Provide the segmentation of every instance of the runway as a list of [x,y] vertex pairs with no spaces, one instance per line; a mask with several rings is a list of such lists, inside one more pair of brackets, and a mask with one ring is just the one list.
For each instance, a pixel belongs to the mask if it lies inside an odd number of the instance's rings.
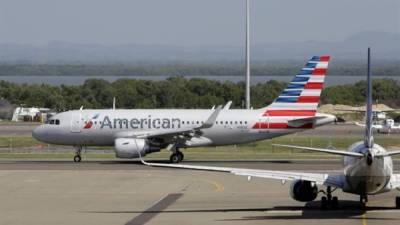
[[[244,177],[223,173],[146,167],[135,161],[93,161],[76,164],[68,161],[0,161],[0,224],[97,224],[164,224],[297,224],[398,224],[400,217],[400,211],[393,209],[396,191],[371,197],[366,211],[358,209],[358,197],[337,191],[335,193],[341,201],[339,210],[331,211],[320,211],[319,200],[306,204],[292,200],[289,195],[289,183],[282,185],[280,181],[264,179],[253,179],[249,181]],[[282,170],[323,171],[340,172],[341,164],[340,160],[308,161],[272,160],[264,161],[184,162],[194,164]],[[399,163],[395,163],[397,171]]]

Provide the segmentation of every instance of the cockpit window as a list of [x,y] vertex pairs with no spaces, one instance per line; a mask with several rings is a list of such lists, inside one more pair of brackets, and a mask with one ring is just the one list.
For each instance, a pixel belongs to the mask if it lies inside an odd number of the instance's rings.
[[58,119],[51,119],[47,121],[46,124],[56,125],[60,125],[60,120]]

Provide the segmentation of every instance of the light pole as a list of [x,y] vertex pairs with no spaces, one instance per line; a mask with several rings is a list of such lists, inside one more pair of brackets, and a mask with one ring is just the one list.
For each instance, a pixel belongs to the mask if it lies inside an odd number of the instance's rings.
[[249,1],[251,0],[246,0],[246,60],[246,88],[245,93],[246,105],[246,109],[250,109],[251,105],[250,107],[250,37],[249,32],[250,22],[250,18],[249,7],[250,9]]

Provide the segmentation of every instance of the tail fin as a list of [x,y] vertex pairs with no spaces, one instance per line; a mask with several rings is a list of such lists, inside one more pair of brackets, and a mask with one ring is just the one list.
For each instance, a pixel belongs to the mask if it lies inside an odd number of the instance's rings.
[[263,116],[315,116],[318,104],[319,104],[321,92],[323,87],[330,57],[330,56],[325,55],[323,56],[313,56],[308,62],[289,84],[274,102],[270,105],[264,108]]
[[374,144],[372,126],[372,81],[370,67],[370,48],[368,48],[368,53],[367,72],[367,83],[366,102],[366,113],[365,138],[364,143],[366,147],[371,148],[372,148],[373,144]]

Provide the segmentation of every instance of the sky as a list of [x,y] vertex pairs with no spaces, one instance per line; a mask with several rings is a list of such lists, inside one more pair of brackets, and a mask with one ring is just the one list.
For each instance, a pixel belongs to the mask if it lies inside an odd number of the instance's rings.
[[[61,0],[0,0],[0,43],[11,43],[43,45],[56,41],[87,44],[117,45],[132,44],[186,46],[240,46],[244,44],[245,19],[245,0]],[[251,40],[252,44],[271,42],[336,41],[340,41],[360,32],[367,31],[379,31],[400,33],[400,1],[394,0],[251,0]]]

